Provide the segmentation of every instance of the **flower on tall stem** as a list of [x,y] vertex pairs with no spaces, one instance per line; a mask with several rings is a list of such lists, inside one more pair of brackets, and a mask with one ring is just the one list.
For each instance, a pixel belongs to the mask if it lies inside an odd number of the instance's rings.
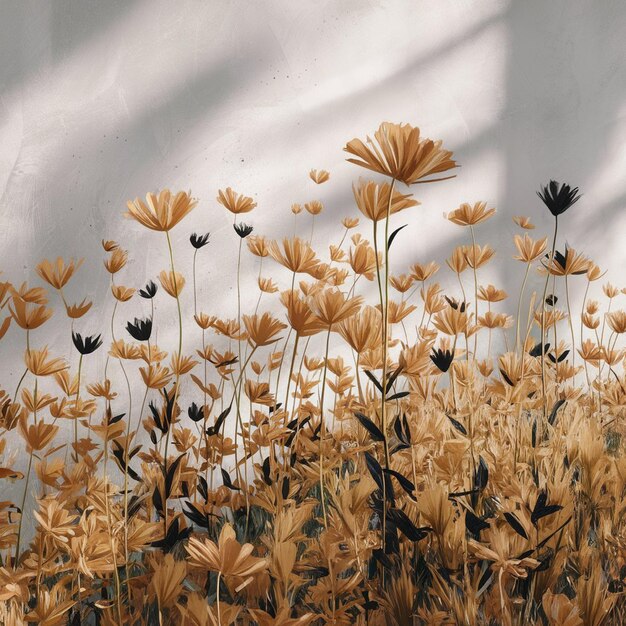
[[139,198],[127,202],[128,210],[125,215],[134,219],[144,226],[154,231],[168,232],[196,207],[197,201],[191,197],[190,193],[181,191],[172,197],[172,193],[168,188],[159,192],[147,194],[145,203]]

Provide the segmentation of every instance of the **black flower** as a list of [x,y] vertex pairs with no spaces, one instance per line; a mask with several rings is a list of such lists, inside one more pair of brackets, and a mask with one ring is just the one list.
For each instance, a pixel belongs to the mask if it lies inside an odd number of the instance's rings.
[[452,350],[433,349],[433,353],[429,356],[433,362],[441,372],[447,372],[454,358],[454,351]]
[[238,224],[234,224],[234,230],[241,238],[245,238],[253,232],[253,227],[248,225],[244,223],[240,223]]
[[152,319],[148,317],[149,318],[141,319],[135,318],[134,323],[128,322],[126,328],[131,336],[138,341],[147,341],[150,339],[152,328]]
[[580,199],[581,195],[578,195],[579,187],[572,188],[566,184],[561,184],[556,181],[551,180],[548,185],[543,186],[537,194],[555,217],[563,213],[567,210]]
[[198,422],[204,418],[204,407],[202,406],[198,407],[194,401],[188,409],[188,414],[191,420],[195,422]]
[[190,241],[192,245],[195,249],[200,249],[209,243],[209,239],[210,233],[207,232],[206,234],[200,235],[194,232],[190,237]]
[[156,294],[158,289],[156,284],[151,280],[150,280],[143,289],[139,289],[139,295],[146,299],[152,299]]
[[79,333],[72,332],[72,337],[74,345],[81,355],[86,355],[92,353],[102,345],[101,335],[87,337],[83,338]]

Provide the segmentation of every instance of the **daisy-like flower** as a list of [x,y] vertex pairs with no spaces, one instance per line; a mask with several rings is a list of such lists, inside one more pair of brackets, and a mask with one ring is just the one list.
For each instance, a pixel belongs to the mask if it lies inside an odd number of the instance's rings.
[[159,275],[159,280],[164,290],[171,296],[175,298],[181,295],[181,293],[185,284],[185,278],[178,272],[162,270]]
[[514,238],[514,242],[518,252],[519,253],[512,258],[527,263],[532,262],[541,257],[545,250],[547,245],[547,237],[540,240],[532,240],[526,233],[523,238],[516,234]]
[[77,269],[82,265],[83,259],[76,261],[72,258],[66,263],[61,257],[57,257],[55,264],[46,259],[36,266],[36,270],[40,277],[54,288],[58,290],[62,289],[69,281]]
[[384,122],[374,134],[374,140],[368,137],[365,142],[356,138],[348,142],[343,150],[354,156],[346,160],[365,168],[379,173],[409,185],[419,182],[434,182],[434,179],[422,180],[432,175],[445,172],[458,166],[452,158],[452,152],[442,148],[442,142],[420,137],[420,128],[413,127],[408,124],[397,124]]
[[304,207],[307,212],[312,215],[317,215],[321,213],[323,209],[323,204],[319,201],[315,200],[310,202],[305,203]]
[[219,190],[218,192],[217,201],[234,214],[240,214],[252,211],[257,205],[250,197],[239,194],[229,187],[224,190]]
[[44,377],[52,375],[66,369],[68,365],[64,359],[60,358],[49,358],[49,352],[47,346],[39,350],[27,350],[25,354],[25,361],[27,369],[35,376]]
[[208,539],[201,540],[195,537],[191,538],[186,547],[189,566],[220,573],[227,585],[233,591],[238,592],[252,581],[254,577],[267,569],[267,560],[252,555],[254,548],[252,544],[247,543],[242,545],[237,541],[234,529],[227,522],[222,529],[217,544]]
[[83,299],[80,304],[66,305],[66,312],[69,318],[74,319],[78,319],[86,314],[90,309],[92,305],[92,302],[85,299]]
[[48,320],[53,315],[53,310],[45,306],[32,304],[18,297],[14,296],[9,304],[9,309],[13,318],[20,327],[26,330],[32,330],[38,328]]
[[487,209],[487,202],[477,202],[473,204],[463,203],[456,209],[445,216],[448,220],[458,225],[465,226],[473,226],[485,221],[491,217],[497,212],[495,208]]
[[313,169],[309,173],[309,177],[317,184],[321,184],[328,181],[330,177],[329,171]]
[[112,252],[108,258],[104,260],[105,267],[110,274],[114,274],[118,272],[126,265],[128,257],[128,252],[118,247],[116,247]]
[[267,312],[260,316],[258,315],[247,316],[249,315],[243,315],[243,320],[248,336],[248,342],[254,347],[259,347],[269,345],[279,340],[278,334],[287,326],[274,318]]
[[144,226],[152,230],[166,232],[175,227],[196,205],[198,201],[191,197],[190,193],[179,191],[174,197],[169,189],[165,189],[158,192],[147,194],[145,203],[139,198],[127,202],[128,210],[125,215],[134,219]]
[[379,221],[386,218],[388,207],[390,215],[419,204],[410,194],[403,194],[394,190],[390,208],[389,205],[389,198],[392,186],[388,183],[376,183],[372,181],[360,181],[358,185],[353,185],[353,193],[357,206],[364,216],[373,221]]

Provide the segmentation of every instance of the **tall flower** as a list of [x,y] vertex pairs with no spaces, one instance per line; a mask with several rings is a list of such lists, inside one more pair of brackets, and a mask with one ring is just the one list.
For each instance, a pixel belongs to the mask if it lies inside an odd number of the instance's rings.
[[458,167],[452,157],[452,152],[442,148],[442,142],[420,137],[420,129],[406,124],[397,124],[384,122],[374,134],[374,140],[367,136],[366,142],[356,138],[348,142],[344,150],[354,156],[347,161],[403,182],[408,185],[419,182],[424,178]]
[[[386,218],[391,188],[390,183],[376,183],[372,181],[360,181],[358,185],[353,185],[353,193],[358,208],[366,217],[375,222],[382,220]],[[390,215],[411,207],[416,206],[420,203],[412,198],[410,194],[403,194],[394,190],[389,211]]]
[[554,180],[550,180],[549,184],[541,187],[537,194],[546,206],[555,217],[565,212],[580,199],[581,195],[578,194],[579,188],[577,187],[573,188],[569,185],[565,183],[561,184]]
[[229,187],[224,190],[219,190],[218,193],[217,201],[234,214],[238,214],[250,212],[257,206],[252,198],[239,194]]
[[145,203],[139,198],[127,202],[128,210],[125,215],[134,219],[149,229],[157,231],[168,232],[182,220],[197,204],[197,200],[193,199],[189,193],[180,191],[174,197],[169,189],[165,189],[159,192],[147,194]]

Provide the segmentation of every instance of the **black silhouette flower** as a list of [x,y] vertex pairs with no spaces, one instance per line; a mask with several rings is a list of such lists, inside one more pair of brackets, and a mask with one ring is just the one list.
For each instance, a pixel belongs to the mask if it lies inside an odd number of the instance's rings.
[[253,227],[244,223],[240,223],[238,224],[234,224],[234,230],[242,239],[245,238],[253,232]]
[[191,420],[195,422],[198,422],[204,418],[204,407],[198,407],[194,401],[188,409],[188,414]]
[[190,237],[190,241],[192,245],[196,249],[200,249],[209,243],[209,239],[210,233],[206,233],[202,235],[198,235],[195,231]]
[[561,184],[556,181],[551,180],[548,185],[542,186],[540,190],[536,193],[555,217],[563,213],[567,210],[580,199],[581,195],[578,194],[579,188],[577,187],[573,188],[565,183]]
[[158,288],[154,281],[150,280],[143,289],[139,289],[139,295],[146,299],[152,299],[156,295]]
[[135,318],[134,323],[128,322],[126,328],[131,336],[138,341],[147,341],[150,339],[152,328],[152,319],[148,317],[149,318],[141,319]]
[[454,359],[454,351],[452,350],[433,349],[433,352],[430,357],[432,361],[441,372],[447,372]]
[[83,338],[79,333],[72,332],[72,337],[74,345],[81,355],[91,354],[102,345],[101,335],[87,337]]

